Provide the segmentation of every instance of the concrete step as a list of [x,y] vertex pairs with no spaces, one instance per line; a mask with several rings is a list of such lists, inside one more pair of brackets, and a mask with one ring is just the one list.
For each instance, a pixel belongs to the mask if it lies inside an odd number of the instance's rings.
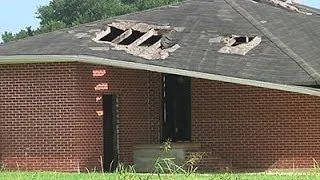
[[186,156],[186,149],[184,148],[172,148],[167,152],[166,152],[162,149],[158,147],[154,147],[156,148],[135,148],[134,151],[134,162],[135,168],[137,172],[150,172],[152,171],[157,160],[159,158],[163,159],[164,158],[172,158],[172,159],[175,163],[175,164],[180,166],[184,164]]

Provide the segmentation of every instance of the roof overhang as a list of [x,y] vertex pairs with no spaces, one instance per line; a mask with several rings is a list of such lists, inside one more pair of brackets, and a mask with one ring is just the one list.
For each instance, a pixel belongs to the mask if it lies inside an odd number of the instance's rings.
[[102,65],[112,66],[130,69],[144,70],[149,71],[163,73],[179,75],[210,80],[246,85],[258,87],[278,90],[297,93],[311,95],[316,96],[320,96],[320,92],[318,89],[300,86],[288,85],[266,82],[259,81],[225,76],[207,73],[193,71],[173,68],[168,67],[151,65],[142,63],[122,61],[118,60],[101,58],[89,56],[83,56],[49,55],[18,55],[16,56],[0,56],[0,64],[12,64],[35,63],[42,63],[65,62],[77,62],[93,64]]

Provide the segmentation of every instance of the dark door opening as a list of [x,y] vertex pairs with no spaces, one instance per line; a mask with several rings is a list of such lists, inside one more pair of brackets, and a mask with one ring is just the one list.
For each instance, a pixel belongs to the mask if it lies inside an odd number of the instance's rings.
[[174,142],[185,141],[190,141],[191,137],[191,81],[189,77],[180,76],[176,75],[172,75],[166,74],[163,79],[164,89],[163,97],[164,96],[163,116],[162,131],[162,141],[165,141],[169,139]]
[[116,97],[112,95],[106,95],[104,96],[103,97],[103,110],[104,114],[103,125],[103,165],[104,171],[111,172],[109,171],[114,171],[116,167],[118,162],[117,153],[117,137],[116,133],[117,131],[116,122],[117,124],[116,117]]

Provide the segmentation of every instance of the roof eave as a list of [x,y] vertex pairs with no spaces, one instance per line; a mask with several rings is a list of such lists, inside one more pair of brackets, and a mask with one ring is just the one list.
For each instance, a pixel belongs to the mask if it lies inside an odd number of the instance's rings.
[[112,66],[130,69],[144,70],[148,71],[186,76],[191,77],[204,79],[238,84],[258,87],[272,89],[303,94],[316,96],[320,96],[320,91],[314,88],[305,87],[301,86],[287,85],[282,84],[259,81],[232,77],[213,74],[193,71],[173,68],[168,67],[151,65],[142,63],[122,61],[112,59],[108,59],[89,56],[80,56],[72,55],[74,56],[58,55],[18,55],[14,56],[0,56],[0,64],[12,64],[35,63],[43,63],[66,62],[76,62],[94,64]]

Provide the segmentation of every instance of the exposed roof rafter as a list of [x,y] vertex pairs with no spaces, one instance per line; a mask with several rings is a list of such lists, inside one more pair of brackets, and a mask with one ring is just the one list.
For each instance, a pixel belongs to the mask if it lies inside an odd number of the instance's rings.
[[[167,36],[164,35],[175,32],[177,31],[169,26],[164,26],[150,25],[145,23],[141,23],[130,21],[116,21],[118,22],[113,22],[107,25],[106,29],[96,34],[96,37],[92,38],[93,41],[97,43],[104,43],[111,44],[115,50],[123,50],[130,54],[148,59],[166,59],[169,55],[180,47],[179,45],[175,43],[170,47],[166,47],[162,46],[162,40],[167,41]],[[111,39],[104,37],[112,37]]]

